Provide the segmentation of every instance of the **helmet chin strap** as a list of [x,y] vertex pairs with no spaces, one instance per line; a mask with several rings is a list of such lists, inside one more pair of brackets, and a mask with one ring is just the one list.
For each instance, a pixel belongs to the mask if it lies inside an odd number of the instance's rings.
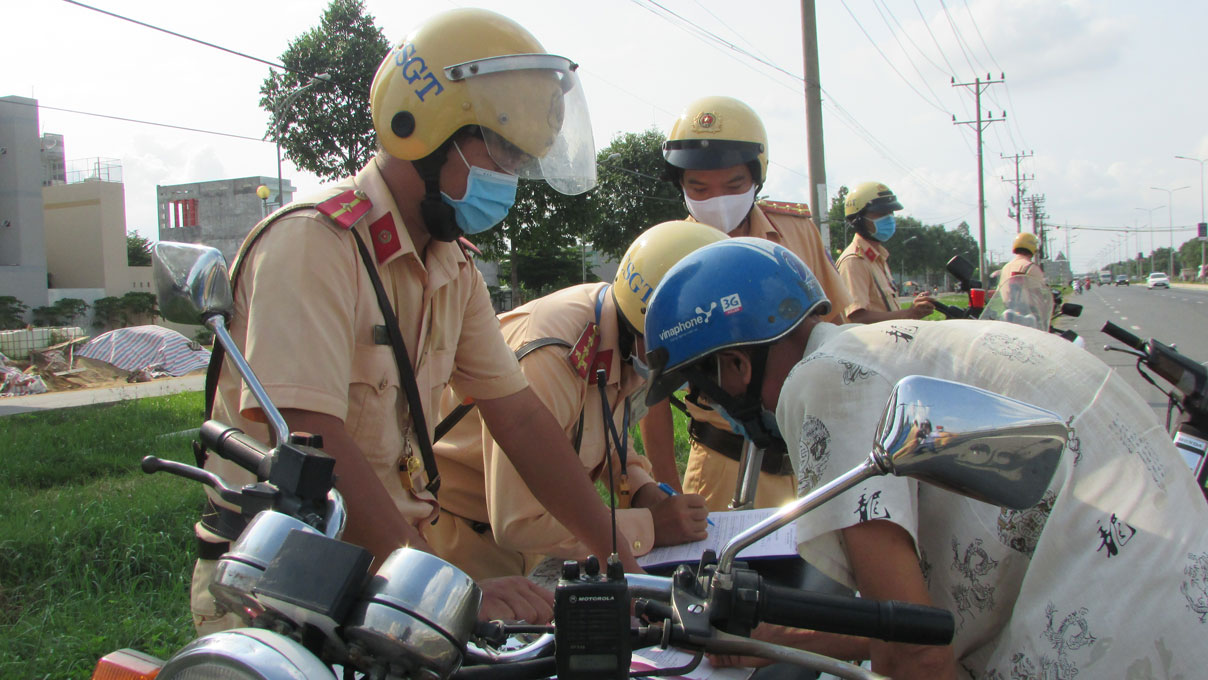
[[722,389],[713,377],[707,375],[697,367],[684,369],[684,374],[692,385],[708,396],[710,400],[724,408],[729,415],[742,424],[749,438],[758,447],[766,450],[778,445],[783,447],[783,441],[774,435],[764,426],[761,415],[762,407],[761,391],[766,368],[768,353],[768,346],[761,345],[748,348],[752,365],[752,375],[744,393],[738,396],[732,396]]
[[423,158],[411,162],[425,185],[425,193],[420,205],[421,215],[430,236],[437,241],[451,242],[462,236],[463,231],[457,224],[453,207],[444,202],[440,189],[440,171],[447,159],[447,153],[454,140],[451,136],[434,152]]

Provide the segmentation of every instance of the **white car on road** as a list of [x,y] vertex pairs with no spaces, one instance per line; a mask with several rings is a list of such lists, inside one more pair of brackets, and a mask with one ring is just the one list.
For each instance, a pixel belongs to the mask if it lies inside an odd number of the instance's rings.
[[1161,272],[1153,272],[1148,275],[1147,282],[1147,288],[1151,289],[1159,287],[1169,289],[1170,287],[1169,280],[1166,274]]

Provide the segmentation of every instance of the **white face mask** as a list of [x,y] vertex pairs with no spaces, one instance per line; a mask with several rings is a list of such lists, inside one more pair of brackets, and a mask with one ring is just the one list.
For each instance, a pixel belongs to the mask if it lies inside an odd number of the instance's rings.
[[748,215],[754,203],[756,187],[753,183],[751,187],[747,192],[741,194],[723,195],[700,201],[694,200],[685,193],[685,201],[689,211],[693,218],[702,223],[718,229],[728,234],[738,227]]

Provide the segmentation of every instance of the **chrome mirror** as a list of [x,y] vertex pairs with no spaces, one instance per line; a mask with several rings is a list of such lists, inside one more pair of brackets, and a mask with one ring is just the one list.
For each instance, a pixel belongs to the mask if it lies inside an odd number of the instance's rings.
[[873,459],[886,473],[911,477],[981,501],[1014,509],[1024,509],[1039,502],[1056,469],[1068,437],[1068,428],[1056,413],[968,385],[924,376],[907,376],[895,386],[880,421],[874,444]]
[[153,251],[153,274],[161,316],[170,321],[185,324],[202,324],[205,318],[217,314],[228,314],[234,306],[226,262],[221,252],[214,248],[195,244],[162,241],[155,244]]

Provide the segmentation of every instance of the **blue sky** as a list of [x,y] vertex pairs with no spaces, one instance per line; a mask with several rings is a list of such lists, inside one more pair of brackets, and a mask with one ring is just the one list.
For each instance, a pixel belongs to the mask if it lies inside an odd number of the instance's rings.
[[[1050,224],[1122,228],[1176,225],[1175,244],[1190,237],[1201,210],[1200,168],[1175,154],[1208,158],[1208,112],[1201,30],[1208,22],[1208,3],[1069,0],[823,0],[817,3],[829,189],[877,178],[896,190],[908,213],[928,223],[977,225],[976,162],[972,129],[951,123],[975,116],[969,91],[949,84],[1005,72],[1006,83],[988,88],[981,107],[1008,118],[985,132],[986,235],[990,251],[1005,253],[1016,228],[1007,213],[1015,165],[999,156],[1034,152],[1022,165],[1030,192],[1045,195]],[[709,93],[742,98],[761,113],[769,130],[771,167],[766,190],[774,199],[808,201],[799,1],[759,0],[744,3],[692,0],[606,0],[592,3],[546,0],[485,0],[475,5],[496,9],[527,26],[547,47],[580,63],[599,148],[619,133],[657,127],[665,131],[686,102]],[[33,96],[48,105],[260,138],[269,118],[256,104],[267,66],[101,15],[64,1],[5,3],[0,22],[11,28],[1,46],[0,95]],[[100,156],[121,158],[125,177],[128,226],[155,239],[155,185],[253,175],[276,175],[273,144],[42,110],[42,131],[64,134],[68,159]],[[316,24],[326,2],[321,0],[185,3],[142,0],[93,0],[90,4],[275,62],[290,39]],[[1074,266],[1085,270],[1114,257],[1121,233],[1070,229]],[[393,42],[423,18],[410,2],[367,0],[366,5]],[[319,185],[316,179],[296,172],[287,162],[285,172],[303,192]],[[1141,248],[1169,243],[1168,231],[1140,234]],[[459,5],[439,0],[424,5],[429,14]],[[1154,187],[1178,188],[1168,215],[1166,193]],[[1056,231],[1058,248],[1065,250],[1065,230]],[[1136,253],[1138,235],[1128,238],[1128,252]],[[734,46],[724,46],[684,20]]]

